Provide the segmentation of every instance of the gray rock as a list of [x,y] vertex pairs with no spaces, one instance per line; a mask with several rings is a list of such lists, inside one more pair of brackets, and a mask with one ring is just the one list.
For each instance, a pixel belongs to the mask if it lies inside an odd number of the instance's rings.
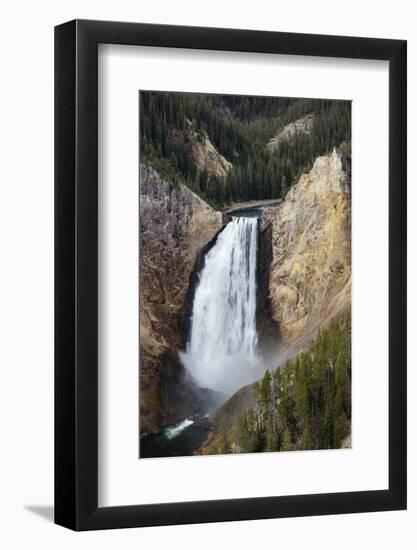
[[189,379],[178,358],[178,351],[184,344],[183,316],[189,282],[200,252],[215,236],[223,225],[222,216],[186,187],[182,185],[173,185],[163,179],[154,168],[140,165],[140,205],[139,212],[140,234],[140,423],[141,433],[155,433],[163,426],[174,423],[195,412],[198,405],[199,391]]

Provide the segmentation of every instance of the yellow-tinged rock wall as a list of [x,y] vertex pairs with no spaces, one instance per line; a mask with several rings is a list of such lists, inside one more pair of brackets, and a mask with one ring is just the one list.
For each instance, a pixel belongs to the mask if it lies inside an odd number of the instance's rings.
[[292,187],[281,205],[263,214],[272,225],[272,239],[273,259],[270,272],[269,289],[274,319],[279,325],[283,339],[288,344],[293,342],[350,305],[351,257],[351,205],[350,178],[344,169],[342,153],[334,149],[331,154],[317,158],[310,172],[301,176],[297,184]]

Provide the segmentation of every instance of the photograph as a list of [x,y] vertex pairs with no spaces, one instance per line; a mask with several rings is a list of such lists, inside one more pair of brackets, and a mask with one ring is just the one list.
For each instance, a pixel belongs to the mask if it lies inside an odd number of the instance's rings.
[[139,458],[346,449],[352,446],[351,421],[351,100],[343,100],[213,94],[139,90]]

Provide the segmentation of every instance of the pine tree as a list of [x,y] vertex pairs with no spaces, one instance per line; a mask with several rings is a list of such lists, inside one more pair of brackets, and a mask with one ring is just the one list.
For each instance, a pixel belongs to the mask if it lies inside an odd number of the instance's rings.
[[270,422],[272,418],[271,413],[271,398],[272,394],[271,381],[271,375],[268,369],[265,372],[259,387],[259,396],[261,416],[261,423],[262,429]]
[[291,434],[290,430],[286,427],[283,434],[283,438],[280,451],[288,451],[292,450],[292,446],[293,446]]
[[304,424],[304,428],[302,434],[300,442],[300,449],[305,450],[310,450],[314,448],[314,444],[312,436],[311,422],[310,419],[307,419]]
[[335,448],[340,448],[342,441],[347,434],[349,426],[348,418],[344,410],[340,415],[336,417],[334,424],[334,432],[333,436],[334,444]]
[[252,452],[252,447],[251,434],[248,421],[248,414],[244,414],[239,417],[238,423],[237,434],[237,438],[239,446],[240,446],[241,452],[246,453]]

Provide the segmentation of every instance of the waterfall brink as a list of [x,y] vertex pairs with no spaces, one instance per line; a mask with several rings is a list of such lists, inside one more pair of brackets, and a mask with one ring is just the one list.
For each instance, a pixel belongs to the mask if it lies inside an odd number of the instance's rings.
[[254,381],[262,370],[257,353],[256,310],[256,273],[258,232],[257,227],[258,219],[253,217],[234,217],[220,234],[216,243],[206,255],[194,298],[189,339],[185,352],[181,353],[181,358],[185,366],[199,385],[215,389],[230,394],[246,384]]

